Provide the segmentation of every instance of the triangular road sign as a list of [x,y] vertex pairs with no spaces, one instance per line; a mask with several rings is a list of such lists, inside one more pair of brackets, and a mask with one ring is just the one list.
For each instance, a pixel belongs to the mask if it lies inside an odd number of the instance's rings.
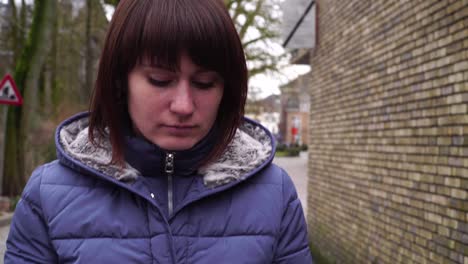
[[23,100],[20,94],[12,77],[8,74],[7,74],[0,83],[0,104],[21,105],[22,105],[23,101]]

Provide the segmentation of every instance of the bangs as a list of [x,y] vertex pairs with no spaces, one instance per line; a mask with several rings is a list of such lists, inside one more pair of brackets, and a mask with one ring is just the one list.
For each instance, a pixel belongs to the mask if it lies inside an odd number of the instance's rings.
[[[224,76],[230,71],[229,66],[236,60],[229,51],[236,50],[235,42],[232,38],[232,34],[225,29],[231,25],[225,25],[225,21],[230,19],[229,15],[224,9],[222,1],[188,0],[138,0],[146,2],[140,6],[129,16],[129,26],[124,33],[125,46],[122,58],[130,69],[144,60],[154,66],[161,66],[175,71],[179,69],[180,55],[185,51],[198,66],[215,71]],[[215,14],[221,14],[228,17],[221,17]]]

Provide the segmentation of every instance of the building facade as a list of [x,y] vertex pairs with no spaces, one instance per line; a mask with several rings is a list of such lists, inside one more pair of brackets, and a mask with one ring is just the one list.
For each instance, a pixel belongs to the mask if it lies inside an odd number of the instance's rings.
[[297,144],[301,145],[303,144],[307,145],[309,143],[308,139],[309,133],[309,120],[310,98],[308,91],[309,80],[307,74],[299,77],[293,81],[281,87],[281,109],[280,126],[279,124],[281,138],[282,143],[289,144]]
[[351,0],[317,0],[318,42],[310,56],[311,68],[309,92],[311,101],[309,141],[308,223],[312,248],[333,263],[457,263],[468,264],[468,1],[460,0],[373,1]]

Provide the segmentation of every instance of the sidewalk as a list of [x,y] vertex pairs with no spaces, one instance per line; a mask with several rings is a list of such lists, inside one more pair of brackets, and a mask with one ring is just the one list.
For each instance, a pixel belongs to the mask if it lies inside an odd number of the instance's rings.
[[12,213],[3,213],[0,217],[0,264],[4,264],[4,256],[6,248],[6,242],[9,231],[9,225],[11,221],[11,219],[13,215]]
[[301,152],[299,157],[274,157],[273,163],[283,168],[291,177],[294,183],[298,193],[299,198],[301,201],[302,206],[304,210],[305,215],[307,215],[307,186],[308,164],[308,152]]

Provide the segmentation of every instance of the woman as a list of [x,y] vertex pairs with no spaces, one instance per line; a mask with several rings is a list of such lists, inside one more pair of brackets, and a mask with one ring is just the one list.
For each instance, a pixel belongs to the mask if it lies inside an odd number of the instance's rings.
[[304,216],[292,182],[286,173],[271,163],[274,155],[274,144],[271,134],[258,124],[242,118],[247,89],[247,70],[241,43],[226,9],[221,0],[122,0],[117,8],[111,22],[100,63],[90,114],[85,113],[72,117],[59,126],[56,133],[58,160],[40,167],[33,173],[18,204],[7,243],[5,263],[280,263],[311,263]]

